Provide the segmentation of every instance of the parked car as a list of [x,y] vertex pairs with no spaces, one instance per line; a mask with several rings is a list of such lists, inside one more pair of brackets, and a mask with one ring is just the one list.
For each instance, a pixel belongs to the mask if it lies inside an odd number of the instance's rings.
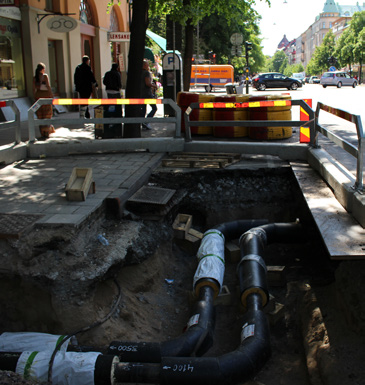
[[280,73],[273,72],[271,73],[262,73],[256,76],[252,80],[252,86],[258,90],[263,91],[267,88],[286,88],[289,90],[295,90],[300,87],[302,87],[302,82],[296,79],[288,77]]
[[325,72],[322,76],[320,80],[320,84],[325,88],[328,86],[336,86],[340,88],[343,86],[351,86],[354,88],[358,85],[357,80],[349,75],[349,74],[343,71],[333,71],[331,72]]
[[309,84],[319,84],[320,82],[320,78],[317,77],[319,76],[311,76],[309,80]]
[[309,75],[308,77],[305,77],[304,81],[306,81],[304,82],[308,84],[310,79]]

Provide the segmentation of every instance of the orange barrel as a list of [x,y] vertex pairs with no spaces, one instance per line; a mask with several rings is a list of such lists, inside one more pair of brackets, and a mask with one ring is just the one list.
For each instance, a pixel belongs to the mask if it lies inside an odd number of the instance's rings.
[[[273,106],[271,107],[252,107],[249,112],[250,120],[292,120],[291,111],[291,106]],[[292,127],[249,127],[249,136],[251,139],[264,140],[284,139],[292,136]],[[250,102],[254,102],[268,100],[291,100],[291,95],[265,95],[267,96],[250,97]]]
[[[206,103],[214,101],[214,94],[206,94],[187,92],[179,92],[177,96],[177,105],[181,108],[182,112],[182,131],[185,131],[184,113],[191,103]],[[212,120],[212,109],[193,109],[189,116],[190,121],[208,121]],[[212,127],[208,126],[191,126],[191,134],[209,135],[212,134]]]

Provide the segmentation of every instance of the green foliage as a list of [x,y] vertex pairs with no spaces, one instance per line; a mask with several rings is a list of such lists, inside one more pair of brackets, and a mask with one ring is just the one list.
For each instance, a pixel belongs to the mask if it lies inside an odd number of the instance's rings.
[[301,62],[297,64],[295,64],[286,66],[286,67],[282,73],[286,76],[290,77],[294,74],[292,73],[300,73],[305,71],[304,67]]
[[318,75],[322,72],[327,70],[329,65],[328,59],[332,56],[335,56],[335,37],[331,29],[325,36],[323,40],[321,45],[316,48],[312,57],[308,64],[307,69],[307,75]]
[[270,72],[281,72],[281,69],[285,69],[285,62],[287,65],[287,58],[284,52],[282,51],[276,51],[272,58],[267,60],[265,71]]
[[[204,54],[207,59],[209,51],[216,53],[216,64],[226,64],[231,57],[231,63],[235,68],[236,74],[242,74],[246,65],[244,42],[241,48],[242,50],[242,57],[231,56],[231,50],[230,37],[235,33],[241,33],[243,37],[243,41],[251,41],[253,49],[249,52],[249,65],[251,72],[255,72],[264,66],[265,59],[261,47],[261,39],[258,37],[259,31],[257,24],[255,24],[257,19],[248,20],[246,15],[242,14],[242,18],[246,17],[246,21],[245,25],[240,25],[234,22],[227,26],[226,20],[216,14],[214,14],[202,20],[200,24],[200,31],[199,52]],[[241,12],[239,9],[237,12]]]

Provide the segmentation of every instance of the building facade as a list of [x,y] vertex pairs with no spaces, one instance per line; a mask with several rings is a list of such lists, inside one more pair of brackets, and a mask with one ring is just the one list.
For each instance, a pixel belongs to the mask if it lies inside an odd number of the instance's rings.
[[300,61],[305,68],[314,53],[316,47],[321,45],[326,34],[331,30],[335,33],[337,39],[348,25],[354,13],[365,10],[365,2],[362,6],[358,3],[355,5],[342,5],[336,4],[333,0],[329,0],[325,2],[322,12],[316,17],[314,22],[300,37],[301,42],[300,57]]
[[123,0],[119,6],[116,1],[107,13],[109,0],[6,0],[7,6],[0,6],[0,99],[5,99],[23,97],[32,97],[32,81],[37,64],[42,61],[46,66],[53,92],[57,97],[74,97],[74,86],[73,77],[76,66],[81,63],[82,55],[89,55],[91,59],[91,66],[99,85],[99,97],[106,96],[102,82],[102,78],[105,72],[110,69],[112,61],[120,62],[122,77],[125,87],[129,47],[129,23],[131,11],[129,2]]
[[302,63],[305,68],[313,56],[316,47],[320,46],[326,34],[332,29],[336,41],[342,33],[349,25],[353,15],[356,12],[365,11],[365,2],[362,6],[358,3],[355,5],[342,5],[336,4],[333,0],[329,0],[325,2],[322,12],[316,17],[314,22],[301,35],[291,42],[288,41],[285,35],[278,45],[278,50],[282,48],[287,55],[289,64],[295,64]]

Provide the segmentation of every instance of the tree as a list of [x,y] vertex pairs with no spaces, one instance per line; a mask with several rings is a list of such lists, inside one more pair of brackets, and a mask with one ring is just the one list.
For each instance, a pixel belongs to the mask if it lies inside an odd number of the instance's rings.
[[305,71],[304,67],[302,63],[300,63],[296,64],[288,65],[283,72],[284,75],[290,77],[294,74],[292,73],[300,73]]
[[341,35],[337,41],[335,50],[334,55],[337,59],[341,67],[342,67],[348,64],[350,68],[354,61],[354,53],[353,55],[354,47],[354,41],[353,36],[350,29],[346,29]]
[[[252,5],[256,2],[253,0],[237,0],[234,2],[228,2],[224,0],[133,0],[133,13],[131,29],[131,41],[128,62],[128,75],[126,91],[126,96],[131,97],[136,94],[139,87],[144,49],[145,36],[148,25],[148,9],[150,8],[152,14],[169,14],[173,20],[185,26],[185,48],[183,54],[183,67],[184,89],[188,91],[190,84],[191,62],[193,54],[194,30],[197,22],[210,15],[216,13],[226,20],[228,25],[235,23],[242,25],[246,19],[253,19],[258,16]],[[140,133],[135,124],[134,128],[127,126],[125,133],[126,137],[139,137]],[[133,113],[137,114],[137,108],[128,108],[127,116]],[[112,0],[109,5],[113,4],[115,0]],[[269,0],[265,0],[270,4]],[[239,14],[236,10],[240,10]]]
[[[257,24],[257,18],[246,20],[244,26],[233,22],[228,26],[225,19],[216,14],[204,18],[200,24],[199,29],[199,34],[200,38],[199,45],[199,52],[203,52],[205,57],[208,57],[209,51],[213,51],[216,55],[216,64],[223,64],[230,62],[234,66],[236,75],[241,74],[245,71],[246,64],[245,53],[245,47],[244,42],[249,40],[252,44],[252,49],[249,55],[249,62],[250,72],[256,72],[262,69],[265,62],[265,58],[262,52],[261,40],[258,36],[260,31]],[[230,37],[235,33],[241,33],[243,37],[243,43],[241,47],[242,52],[242,56],[231,56],[231,50],[232,46],[230,43]]]
[[268,60],[266,67],[267,71],[270,72],[279,72],[282,70],[280,69],[285,69],[285,67],[283,67],[283,62],[284,64],[287,60],[287,58],[284,52],[282,51],[276,51],[272,58]]
[[360,72],[359,75],[359,81],[361,84],[362,76],[362,66],[364,58],[365,48],[365,11],[360,12],[356,12],[353,16],[350,25],[350,37],[352,41],[354,62],[359,63]]
[[312,57],[307,66],[307,70],[308,74],[315,75],[327,70],[329,65],[328,59],[332,56],[334,56],[335,50],[335,37],[331,29],[325,36],[320,46],[317,46]]
[[[128,62],[128,74],[126,88],[126,98],[140,98],[140,87],[142,70],[142,66],[144,54],[146,30],[148,26],[148,0],[134,0],[133,5],[133,15],[130,30],[131,28],[131,33],[130,48]],[[124,124],[123,137],[130,138],[141,137],[140,124]],[[125,112],[127,117],[136,117],[140,116],[140,105],[126,105]]]

